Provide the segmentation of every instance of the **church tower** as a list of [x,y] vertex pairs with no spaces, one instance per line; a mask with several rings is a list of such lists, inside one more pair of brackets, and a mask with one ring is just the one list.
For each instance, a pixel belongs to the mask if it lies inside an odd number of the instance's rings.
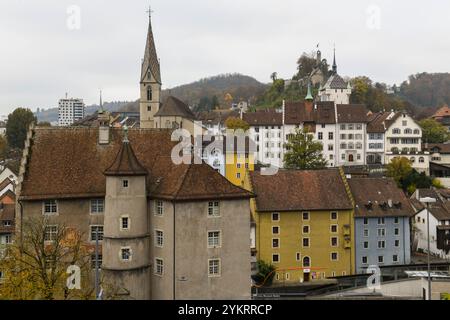
[[154,119],[154,114],[159,111],[160,105],[161,82],[160,65],[157,55],[153,36],[150,11],[149,12],[149,22],[147,38],[144,57],[142,61],[140,83],[140,128],[154,128],[156,127]]
[[147,209],[147,198],[146,183],[147,171],[139,162],[128,139],[128,128],[124,126],[124,139],[113,163],[104,173],[106,180],[105,212],[104,221],[103,254],[102,270],[105,280],[104,290],[109,294],[119,293],[131,299],[147,300],[151,298],[150,269],[150,236]]

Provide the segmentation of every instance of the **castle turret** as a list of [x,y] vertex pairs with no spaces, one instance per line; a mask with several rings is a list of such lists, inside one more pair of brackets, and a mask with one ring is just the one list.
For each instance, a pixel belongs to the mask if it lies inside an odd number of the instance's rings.
[[157,56],[151,24],[151,18],[149,15],[149,22],[147,38],[145,52],[141,67],[140,88],[140,128],[152,128],[156,127],[154,119],[155,113],[159,111],[160,105],[161,78],[160,71],[160,64]]
[[125,125],[123,142],[112,165],[105,171],[106,181],[105,214],[104,223],[103,258],[102,271],[105,277],[105,283],[103,287],[108,295],[108,290],[125,293],[132,299],[150,299],[151,295],[150,276],[150,237],[147,211],[146,170],[139,162],[128,139],[128,129]]

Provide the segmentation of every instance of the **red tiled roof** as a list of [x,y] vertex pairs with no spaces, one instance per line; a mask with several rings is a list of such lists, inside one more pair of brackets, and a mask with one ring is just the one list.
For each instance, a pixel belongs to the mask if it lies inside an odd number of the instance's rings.
[[[91,128],[36,128],[34,135],[27,168],[22,185],[20,200],[35,200],[65,198],[93,197],[104,196],[106,179],[104,172],[114,161],[122,146],[122,135],[120,129],[111,129],[111,143],[107,145],[98,145],[98,130]],[[130,129],[128,137],[137,160],[148,173],[147,180],[148,191],[150,197],[159,197],[176,200],[194,200],[208,198],[215,199],[238,198],[250,198],[252,194],[243,189],[235,186],[206,164],[174,164],[170,156],[172,149],[178,142],[171,141],[171,130],[157,129]]]
[[262,212],[285,211],[318,210],[348,210],[352,209],[352,205],[346,191],[344,183],[338,169],[328,169],[324,170],[281,170],[275,175],[263,175],[258,171],[250,172],[250,177],[253,190],[256,195],[256,204],[257,210]]
[[439,109],[432,116],[432,118],[437,118],[450,117],[450,107],[447,105],[445,105]]
[[445,154],[450,154],[450,144],[444,143],[424,143],[426,144],[422,144],[423,151],[427,151],[434,152],[435,148],[438,152],[438,153]]

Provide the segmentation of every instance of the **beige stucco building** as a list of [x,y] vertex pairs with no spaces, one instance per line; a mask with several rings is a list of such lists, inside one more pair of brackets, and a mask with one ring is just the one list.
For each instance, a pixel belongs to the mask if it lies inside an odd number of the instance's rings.
[[29,217],[45,216],[49,218],[49,226],[63,224],[83,232],[85,244],[93,251],[97,234],[100,240],[102,277],[105,283],[113,283],[131,299],[250,299],[250,216],[249,200],[251,193],[232,184],[206,164],[174,164],[171,160],[171,151],[176,142],[171,142],[171,130],[159,129],[134,129],[126,133],[118,129],[103,128],[32,128],[28,135],[20,172],[18,191],[17,228],[22,227],[20,222]]

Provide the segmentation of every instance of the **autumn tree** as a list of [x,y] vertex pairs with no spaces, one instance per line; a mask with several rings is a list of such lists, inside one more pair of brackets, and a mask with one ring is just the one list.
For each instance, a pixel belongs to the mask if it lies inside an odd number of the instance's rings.
[[425,119],[419,122],[422,129],[422,141],[430,143],[443,143],[448,141],[450,137],[448,129],[434,119]]
[[6,126],[6,135],[8,143],[11,148],[16,148],[23,149],[28,129],[31,123],[36,123],[37,120],[33,113],[30,109],[20,108],[16,108],[12,113],[8,115],[8,120]]
[[412,168],[411,163],[407,158],[403,157],[395,157],[387,166],[387,176],[391,177],[395,180],[399,187],[403,187],[403,180],[406,179],[413,169]]
[[229,117],[225,122],[226,127],[229,129],[233,130],[242,129],[245,133],[245,131],[249,130],[250,127],[248,123],[245,121],[239,118],[235,117]]
[[289,169],[301,169],[305,170],[312,169],[322,169],[326,167],[327,161],[323,157],[322,150],[323,152],[323,147],[322,143],[314,140],[312,135],[306,126],[303,130],[299,129],[290,137],[285,145],[287,151],[284,156],[285,167]]
[[[23,221],[22,232],[16,234],[16,241],[3,248],[3,257],[0,261],[0,269],[4,275],[0,287],[0,299],[24,300],[33,299],[49,300],[60,299],[91,299],[95,296],[93,287],[92,272],[87,246],[83,243],[81,234],[75,230],[49,221],[47,217],[29,218]],[[67,268],[72,265],[77,265],[81,271],[81,289],[69,290],[67,286]]]

